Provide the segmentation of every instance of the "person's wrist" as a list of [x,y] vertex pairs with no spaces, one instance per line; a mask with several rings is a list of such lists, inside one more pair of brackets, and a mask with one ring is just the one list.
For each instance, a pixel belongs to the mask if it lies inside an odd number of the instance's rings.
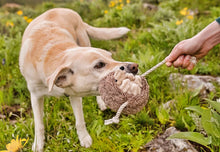
[[197,35],[187,40],[190,41],[187,43],[192,45],[188,46],[188,49],[187,50],[189,55],[194,55],[197,51],[201,49],[205,41],[204,38],[198,35]]
[[217,24],[219,23],[215,21],[213,22],[200,32],[195,36],[194,35],[195,41],[199,44],[200,44],[201,47],[200,48],[207,45],[209,46],[206,46],[211,48],[220,42],[220,36],[219,38],[220,32],[220,24]]
[[191,38],[191,41],[198,46],[201,47],[202,45],[206,40],[206,39],[202,34],[198,33],[198,34]]

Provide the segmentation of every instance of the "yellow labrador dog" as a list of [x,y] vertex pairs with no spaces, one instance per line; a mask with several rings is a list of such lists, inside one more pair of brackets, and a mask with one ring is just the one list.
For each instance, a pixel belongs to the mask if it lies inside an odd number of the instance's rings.
[[[40,152],[43,151],[44,143],[43,104],[43,96],[57,96],[68,95],[75,115],[77,133],[80,141],[80,144],[85,147],[90,147],[92,143],[92,139],[87,131],[85,124],[82,107],[82,97],[90,95],[99,95],[98,88],[99,83],[102,78],[112,71],[119,68],[135,75],[138,71],[138,65],[134,63],[114,61],[111,57],[111,53],[101,49],[91,47],[89,37],[97,39],[106,40],[113,39],[121,37],[127,33],[129,29],[124,27],[116,28],[99,28],[93,27],[83,22],[80,16],[75,12],[69,9],[59,8],[58,8],[47,11],[32,21],[25,30],[23,37],[19,60],[20,69],[22,74],[26,79],[28,88],[30,92],[35,125],[35,137],[32,150]],[[100,97],[97,97],[99,106],[103,111],[106,107]]]

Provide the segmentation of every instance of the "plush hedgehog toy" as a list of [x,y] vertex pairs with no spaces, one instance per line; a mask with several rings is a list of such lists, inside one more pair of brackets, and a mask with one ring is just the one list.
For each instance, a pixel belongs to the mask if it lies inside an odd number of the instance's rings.
[[146,105],[148,98],[149,91],[149,87],[147,82],[145,78],[139,75],[134,75],[130,73],[126,73],[126,71],[122,71],[120,69],[116,71],[109,74],[104,78],[102,80],[99,87],[99,91],[101,95],[101,96],[107,107],[116,112],[123,103],[128,102],[127,106],[123,109],[122,113],[127,114],[134,114],[138,112]]
[[[147,103],[149,96],[149,86],[145,78],[146,74],[147,75],[166,62],[165,59],[159,63],[143,74],[141,75],[134,75],[130,73],[127,73],[123,70],[119,69],[109,74],[101,80],[99,87],[99,91],[102,99],[105,103],[107,107],[114,111],[117,111],[116,116],[115,115],[112,119],[106,120],[105,121],[105,125],[111,124],[114,123],[119,123],[119,118],[121,113],[128,114],[134,114],[140,111]],[[196,59],[195,57],[191,57],[190,62],[194,64],[196,64]]]
[[[121,112],[125,114],[134,114],[140,111],[146,104],[148,100],[149,94],[149,87],[147,82],[145,78],[139,75],[134,75],[130,73],[126,73],[125,69],[124,71],[123,71],[119,69],[109,74],[101,80],[99,87],[99,90],[101,97],[105,103],[107,107],[108,107],[113,111],[117,112],[118,110],[120,116]],[[120,120],[116,117],[115,121],[110,120],[104,123],[107,124],[116,123]],[[119,110],[120,108],[121,106],[121,110]]]

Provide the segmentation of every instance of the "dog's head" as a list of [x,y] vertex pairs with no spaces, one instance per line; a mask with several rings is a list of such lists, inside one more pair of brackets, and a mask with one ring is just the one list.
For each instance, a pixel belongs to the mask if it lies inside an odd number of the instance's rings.
[[98,88],[100,80],[108,74],[113,71],[119,68],[129,73],[137,74],[138,70],[138,64],[129,62],[122,62],[116,61],[111,57],[111,53],[104,50],[88,47],[84,47],[82,48],[78,48],[67,50],[65,54],[65,60],[64,64],[59,66],[56,70],[48,79],[48,83],[49,91],[51,91],[54,85],[65,89],[65,93],[72,95],[84,96],[89,95],[98,95]]

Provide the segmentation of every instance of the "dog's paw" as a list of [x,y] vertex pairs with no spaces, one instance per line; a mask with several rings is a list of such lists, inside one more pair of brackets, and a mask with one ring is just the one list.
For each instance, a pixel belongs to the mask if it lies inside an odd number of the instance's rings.
[[91,139],[90,135],[87,135],[85,136],[81,139],[80,140],[81,147],[82,146],[86,148],[89,148],[92,144],[92,137]]
[[92,139],[86,129],[84,125],[78,125],[76,126],[77,130],[77,132],[79,139],[81,147],[82,146],[86,148],[89,148],[92,144]]
[[96,99],[98,104],[98,108],[99,107],[101,111],[103,111],[107,109],[106,105],[100,96],[97,96]]
[[99,103],[98,105],[101,111],[103,111],[107,109],[106,104],[103,102]]

